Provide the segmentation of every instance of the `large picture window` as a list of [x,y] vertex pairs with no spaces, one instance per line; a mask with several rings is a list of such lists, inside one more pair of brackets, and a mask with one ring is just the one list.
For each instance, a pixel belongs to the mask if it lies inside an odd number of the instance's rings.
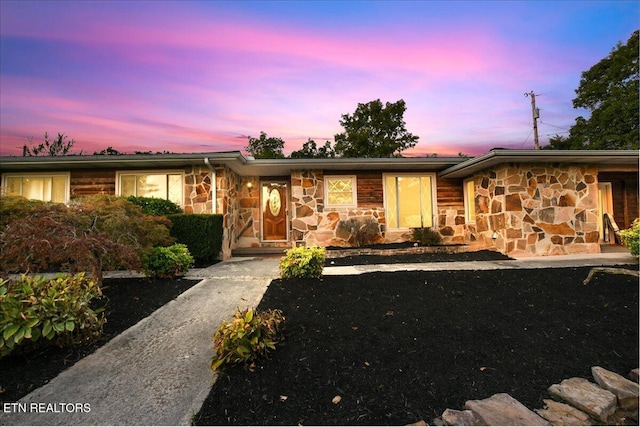
[[385,192],[386,221],[389,229],[399,229],[429,227],[433,227],[434,195],[435,192],[433,188],[434,180],[431,175],[384,175],[385,184],[384,188]]
[[46,202],[67,203],[69,199],[69,173],[62,174],[42,174],[4,175],[3,180],[5,188],[4,193],[8,195],[21,196],[30,199],[40,200]]
[[325,190],[325,205],[329,207],[352,207],[356,206],[356,176],[325,176],[324,180]]
[[465,219],[466,223],[476,223],[475,197],[475,186],[473,178],[468,180],[464,181],[464,199],[465,215]]
[[118,173],[118,185],[120,196],[153,197],[169,200],[180,206],[183,206],[183,175],[179,172],[172,172],[162,173],[154,171],[155,172],[122,172]]

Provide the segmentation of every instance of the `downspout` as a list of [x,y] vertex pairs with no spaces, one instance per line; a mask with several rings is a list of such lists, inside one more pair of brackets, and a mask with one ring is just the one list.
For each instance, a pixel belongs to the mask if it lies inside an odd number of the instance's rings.
[[210,164],[209,159],[205,156],[204,162],[210,170],[212,175],[211,180],[211,186],[212,208],[212,214],[217,214],[217,186],[216,188],[217,182],[215,168]]

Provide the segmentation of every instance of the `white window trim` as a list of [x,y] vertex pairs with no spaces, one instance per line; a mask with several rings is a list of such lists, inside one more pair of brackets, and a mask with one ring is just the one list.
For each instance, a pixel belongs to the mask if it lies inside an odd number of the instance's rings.
[[[324,175],[324,206],[331,208],[352,208],[357,207],[357,179],[356,175]],[[351,180],[352,184],[352,197],[353,203],[349,204],[330,204],[328,196],[329,195],[328,184],[328,180],[332,179],[347,179]]]
[[121,196],[121,176],[126,175],[180,175],[182,184],[182,199],[179,205],[183,209],[186,196],[185,187],[184,170],[123,170],[121,171],[116,171],[116,181],[115,196]]
[[6,173],[2,174],[2,194],[5,195],[8,193],[6,187],[7,179],[12,178],[42,178],[61,177],[59,176],[65,177],[65,197],[64,204],[68,204],[70,200],[70,172],[53,172],[49,173],[33,172],[26,172],[24,173]]
[[[431,193],[432,215],[432,228],[436,227],[438,223],[437,189],[436,180],[436,173],[384,173],[382,179],[384,207],[385,211],[385,217],[388,217],[387,213],[389,208],[387,205],[387,198],[386,191],[387,193],[386,182],[388,177],[398,177],[402,176],[411,177],[429,177],[431,184]],[[391,225],[387,223],[387,230],[392,231],[407,231],[412,229],[410,228],[403,227],[399,228],[391,227]]]
[[[469,209],[471,204],[475,204],[475,184],[473,178],[463,180],[463,189],[464,193],[463,197],[465,222],[467,224],[475,224],[477,219],[471,219],[469,216]],[[474,197],[470,198],[468,191],[468,186],[469,181],[474,183]],[[476,214],[477,216],[477,211]]]

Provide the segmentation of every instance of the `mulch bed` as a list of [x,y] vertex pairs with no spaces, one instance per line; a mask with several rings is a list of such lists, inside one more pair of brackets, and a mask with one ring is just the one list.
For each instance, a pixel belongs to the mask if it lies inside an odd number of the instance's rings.
[[358,255],[327,259],[326,264],[328,266],[370,265],[375,264],[421,263],[436,262],[490,261],[501,260],[509,260],[513,259],[496,251],[484,250],[472,252],[448,253],[441,252],[429,253],[416,253],[397,255]]
[[135,278],[133,279],[105,279],[102,288],[104,297],[95,306],[104,307],[107,320],[104,326],[104,332],[100,340],[90,345],[64,349],[52,347],[38,353],[21,356],[10,356],[0,359],[0,388],[5,390],[0,395],[0,403],[13,402],[46,383],[50,380],[82,358],[91,353],[117,335],[132,326],[200,281],[183,279],[169,280],[154,280]]
[[[597,273],[588,285],[581,284],[591,270],[586,267],[554,269],[370,273],[356,276],[327,276],[318,280],[275,280],[269,287],[259,307],[282,309],[286,317],[286,338],[268,359],[259,361],[252,370],[242,366],[234,366],[221,373],[194,422],[199,425],[401,425],[423,420],[429,423],[447,408],[462,409],[466,400],[487,398],[496,393],[508,393],[531,409],[540,408],[550,385],[575,376],[591,378],[590,367],[599,366],[624,375],[638,366],[638,283],[635,277]],[[339,395],[340,403],[331,403]],[[637,264],[627,268],[638,270]]]

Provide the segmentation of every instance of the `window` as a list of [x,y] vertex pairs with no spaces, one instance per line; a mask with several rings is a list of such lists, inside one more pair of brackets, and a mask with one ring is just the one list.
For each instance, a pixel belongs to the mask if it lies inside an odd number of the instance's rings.
[[5,186],[4,193],[8,195],[22,196],[28,199],[33,199],[47,202],[66,203],[69,199],[69,173],[63,173],[59,174],[40,174],[4,175],[3,180]]
[[356,206],[356,180],[355,176],[325,176],[324,180],[325,190],[325,205],[331,207],[351,207]]
[[152,197],[170,200],[180,206],[183,206],[183,177],[181,172],[173,172],[161,173],[155,172],[120,172],[117,179],[119,192],[120,196]]
[[465,223],[475,223],[476,219],[475,216],[475,185],[473,179],[469,179],[464,181],[464,196],[465,218]]
[[385,175],[384,178],[386,217],[387,224],[390,229],[395,229],[429,227],[433,227],[433,213],[435,190],[433,187],[434,181],[431,175]]

